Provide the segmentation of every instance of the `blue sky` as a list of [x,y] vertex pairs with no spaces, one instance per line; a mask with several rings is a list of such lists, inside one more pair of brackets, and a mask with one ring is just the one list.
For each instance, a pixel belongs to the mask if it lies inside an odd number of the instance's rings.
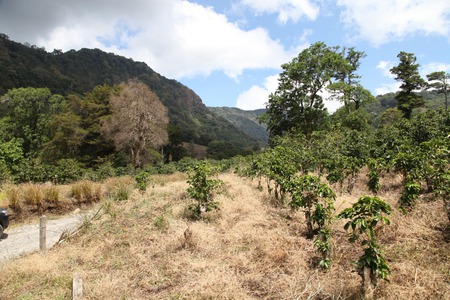
[[[305,48],[320,40],[331,46],[337,45],[355,48],[366,53],[367,57],[362,60],[360,69],[361,83],[375,95],[396,91],[399,85],[389,72],[390,68],[398,64],[397,54],[401,51],[415,53],[422,77],[434,71],[450,71],[450,0],[444,0],[269,0],[98,0],[55,0],[0,0],[0,32],[19,42],[28,42],[51,51],[58,49],[65,51],[84,48],[97,48],[147,63],[153,69],[165,77],[177,80],[194,90],[207,106],[226,106],[247,109],[263,108],[270,93],[276,90],[280,65],[289,61]],[[332,112],[339,104],[335,102],[330,102],[326,104]]]

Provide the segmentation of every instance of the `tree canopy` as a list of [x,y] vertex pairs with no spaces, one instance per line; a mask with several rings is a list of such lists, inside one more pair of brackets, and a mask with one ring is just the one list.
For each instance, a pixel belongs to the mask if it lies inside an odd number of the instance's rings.
[[395,97],[397,101],[397,106],[404,114],[405,118],[411,118],[413,109],[424,105],[424,101],[423,97],[413,91],[426,87],[425,86],[425,81],[421,77],[418,70],[420,65],[416,63],[416,58],[414,54],[401,51],[397,56],[400,60],[398,65],[390,69],[390,72],[395,75],[395,80],[402,82],[400,88],[401,90]]
[[136,167],[140,167],[144,165],[146,161],[145,157],[149,147],[158,148],[168,143],[168,137],[167,128],[169,121],[166,107],[162,104],[157,95],[153,92],[143,83],[136,80],[131,80],[126,83],[120,85],[120,91],[112,96],[110,101],[112,113],[103,123],[103,131],[109,138],[113,140],[117,149],[121,150],[126,149],[129,153],[130,159]]

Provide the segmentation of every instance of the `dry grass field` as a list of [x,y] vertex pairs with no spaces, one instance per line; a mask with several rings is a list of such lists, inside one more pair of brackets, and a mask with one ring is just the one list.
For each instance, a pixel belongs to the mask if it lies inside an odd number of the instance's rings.
[[[359,244],[350,244],[343,229],[343,221],[334,221],[333,258],[331,268],[327,271],[319,270],[316,266],[318,255],[311,240],[306,238],[303,214],[284,207],[276,207],[268,193],[257,189],[257,182],[228,173],[219,176],[224,182],[223,192],[214,198],[221,203],[220,211],[208,214],[203,221],[192,221],[187,218],[186,208],[190,201],[186,195],[186,175],[178,174],[156,177],[144,195],[135,190],[126,201],[102,200],[106,214],[83,227],[79,233],[44,254],[35,254],[0,265],[0,299],[71,299],[72,275],[77,271],[83,279],[84,299],[359,299],[360,276],[354,271],[353,262],[362,254]],[[389,282],[380,282],[375,294],[378,299],[450,299],[450,244],[448,240],[448,222],[441,202],[421,199],[411,213],[404,215],[396,208],[390,216],[391,225],[379,230],[380,241],[392,270]],[[379,197],[397,208],[400,178],[384,177]],[[336,209],[340,211],[368,192],[365,187],[365,176],[360,175],[353,194],[338,194]]]

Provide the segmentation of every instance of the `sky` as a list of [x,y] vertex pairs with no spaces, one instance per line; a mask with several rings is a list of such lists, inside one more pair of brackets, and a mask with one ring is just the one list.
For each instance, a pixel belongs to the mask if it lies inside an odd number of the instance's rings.
[[[11,40],[43,47],[50,52],[57,48],[64,51],[85,48],[96,48],[147,63],[154,70],[165,77],[179,81],[196,92],[207,106],[225,106],[251,110],[265,107],[270,93],[275,92],[278,86],[277,78],[283,64],[289,62],[303,50],[319,40],[330,46],[352,47],[366,54],[358,71],[362,85],[376,95],[397,91],[399,86],[388,70],[399,63],[397,56],[400,51],[414,53],[420,66],[420,74],[425,78],[426,74],[436,71],[450,72],[450,0],[444,0],[197,0],[38,0],[0,0],[0,32],[9,36]],[[339,106],[338,102],[331,101],[325,103],[331,113]]]

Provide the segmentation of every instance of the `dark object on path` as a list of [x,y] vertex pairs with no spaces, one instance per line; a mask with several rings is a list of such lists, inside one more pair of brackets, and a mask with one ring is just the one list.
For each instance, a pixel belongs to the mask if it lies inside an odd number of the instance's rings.
[[3,231],[8,227],[9,223],[9,216],[6,209],[1,209],[0,207],[0,240],[3,236]]

